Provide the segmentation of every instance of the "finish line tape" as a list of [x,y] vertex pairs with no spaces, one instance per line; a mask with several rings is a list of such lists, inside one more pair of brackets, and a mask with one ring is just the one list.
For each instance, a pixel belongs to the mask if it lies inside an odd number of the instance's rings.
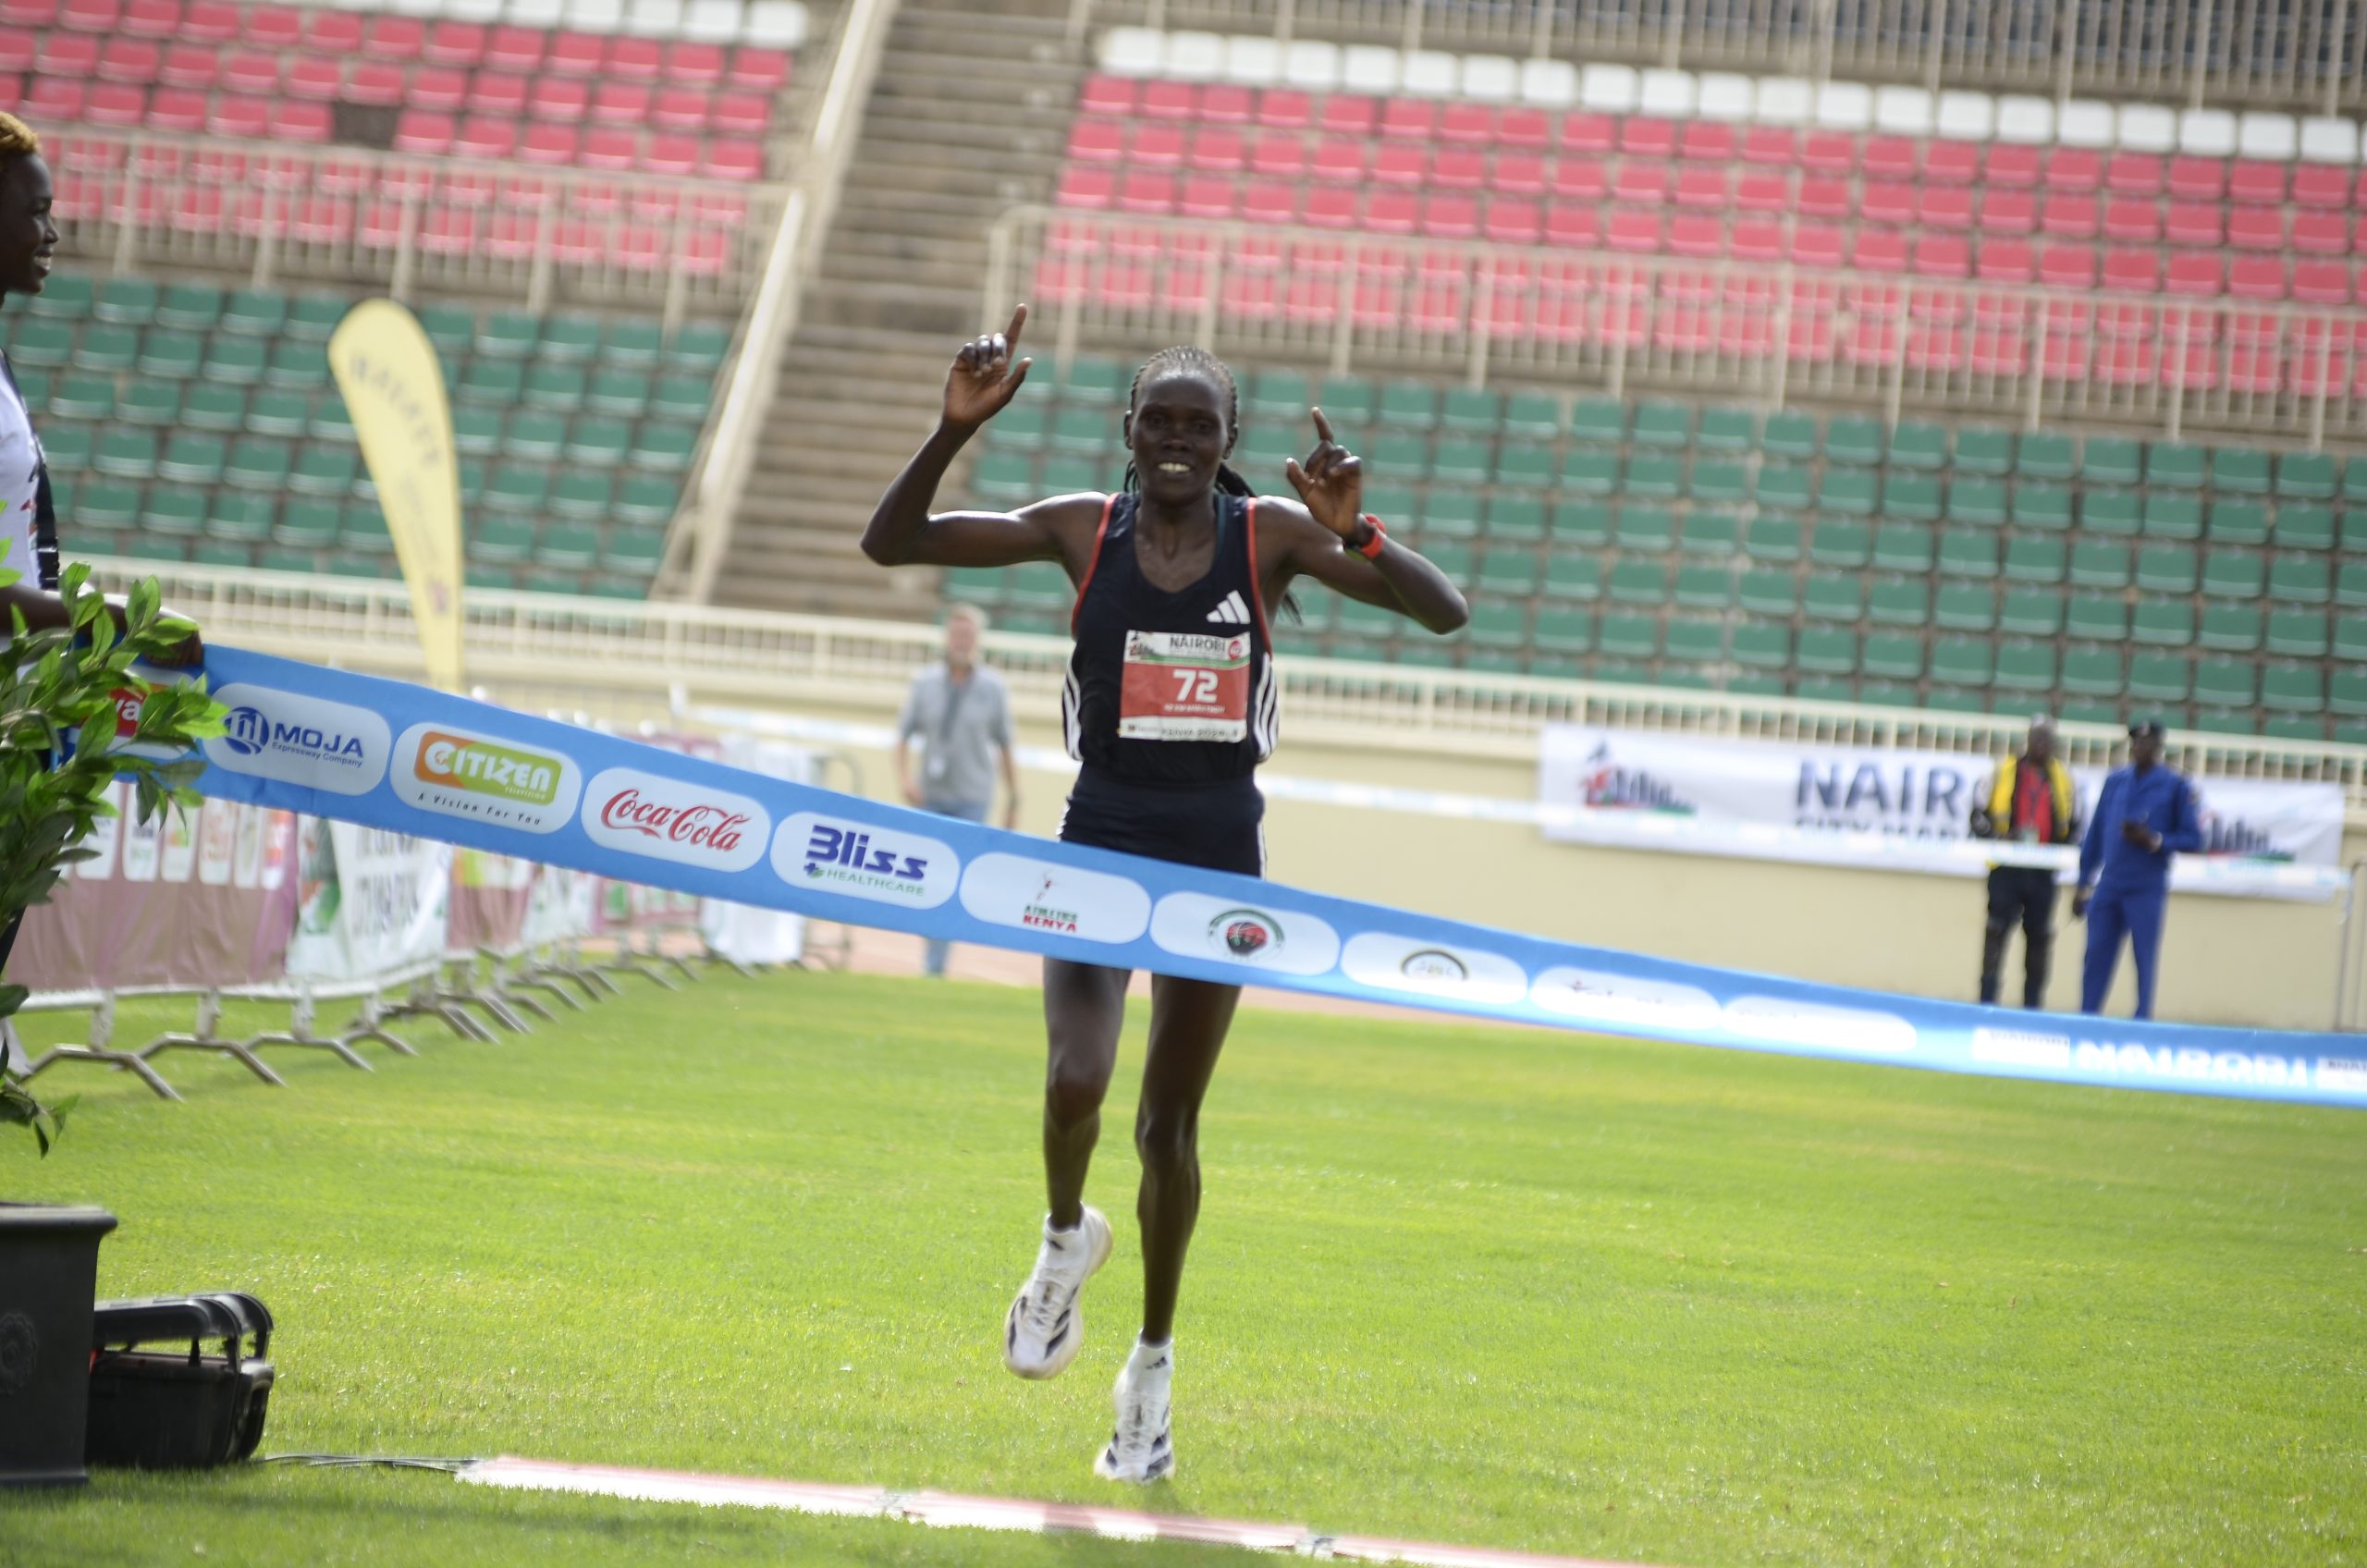
[[1623,1568],[1609,1562],[1515,1551],[1351,1536],[1327,1536],[1297,1526],[1262,1525],[1097,1506],[963,1496],[954,1494],[552,1463],[504,1456],[473,1464],[456,1472],[459,1480],[476,1485],[632,1500],[775,1509],[814,1515],[895,1519],[938,1527],[971,1527],[1039,1534],[1075,1534],[1127,1541],[1180,1541],[1366,1563],[1418,1565],[1422,1568]]
[[2338,1035],[2024,1013],[1839,987],[1559,942],[1020,834],[773,778],[420,687],[226,647],[211,648],[206,671],[230,715],[226,735],[204,741],[200,791],[815,918],[1222,983],[1257,985],[1521,1023],[1745,1049],[1996,1076],[2367,1107],[2367,1041]]

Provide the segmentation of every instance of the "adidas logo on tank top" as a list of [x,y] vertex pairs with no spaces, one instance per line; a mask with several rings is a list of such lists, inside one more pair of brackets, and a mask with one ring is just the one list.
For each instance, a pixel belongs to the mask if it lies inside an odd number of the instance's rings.
[[1237,589],[1229,593],[1221,603],[1208,613],[1206,619],[1211,624],[1246,626],[1252,622],[1248,606]]

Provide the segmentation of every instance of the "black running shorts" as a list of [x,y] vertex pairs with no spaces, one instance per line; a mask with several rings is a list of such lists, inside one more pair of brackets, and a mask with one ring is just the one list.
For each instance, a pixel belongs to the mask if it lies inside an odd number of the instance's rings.
[[1067,801],[1058,837],[1066,841],[1219,871],[1261,877],[1264,870],[1263,799],[1252,778],[1184,787],[1128,784],[1089,766],[1083,768]]

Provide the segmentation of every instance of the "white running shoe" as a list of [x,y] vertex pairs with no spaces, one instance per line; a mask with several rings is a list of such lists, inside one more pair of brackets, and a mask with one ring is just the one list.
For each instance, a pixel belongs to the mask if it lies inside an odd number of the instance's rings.
[[1105,1264],[1112,1250],[1112,1232],[1104,1215],[1085,1205],[1077,1228],[1057,1232],[1047,1223],[1035,1269],[1015,1298],[1007,1316],[1004,1357],[1008,1368],[1024,1378],[1045,1379],[1056,1377],[1074,1360],[1084,1337],[1079,1298],[1085,1281]]
[[1117,1379],[1114,1390],[1116,1422],[1110,1442],[1095,1464],[1096,1474],[1109,1479],[1147,1484],[1171,1475],[1175,1467],[1171,1433],[1171,1343],[1153,1346],[1138,1341]]

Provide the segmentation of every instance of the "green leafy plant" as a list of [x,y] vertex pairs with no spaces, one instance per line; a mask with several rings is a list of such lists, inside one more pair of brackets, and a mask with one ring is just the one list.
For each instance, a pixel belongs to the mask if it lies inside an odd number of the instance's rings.
[[[119,777],[131,781],[141,822],[166,809],[190,809],[200,802],[190,785],[205,764],[190,751],[196,740],[223,733],[224,709],[206,693],[202,680],[158,682],[133,673],[134,662],[171,656],[194,629],[161,611],[158,584],[151,578],[133,588],[118,615],[89,582],[86,566],[68,568],[60,585],[71,627],[32,631],[12,608],[6,650],[0,654],[0,926],[45,900],[68,867],[95,854],[82,846],[101,816],[117,815],[109,786]],[[12,1071],[0,1070],[0,1125],[28,1125],[44,1157],[59,1134],[73,1100],[43,1103]],[[0,984],[0,1019],[15,1013],[30,994],[23,985]]]

